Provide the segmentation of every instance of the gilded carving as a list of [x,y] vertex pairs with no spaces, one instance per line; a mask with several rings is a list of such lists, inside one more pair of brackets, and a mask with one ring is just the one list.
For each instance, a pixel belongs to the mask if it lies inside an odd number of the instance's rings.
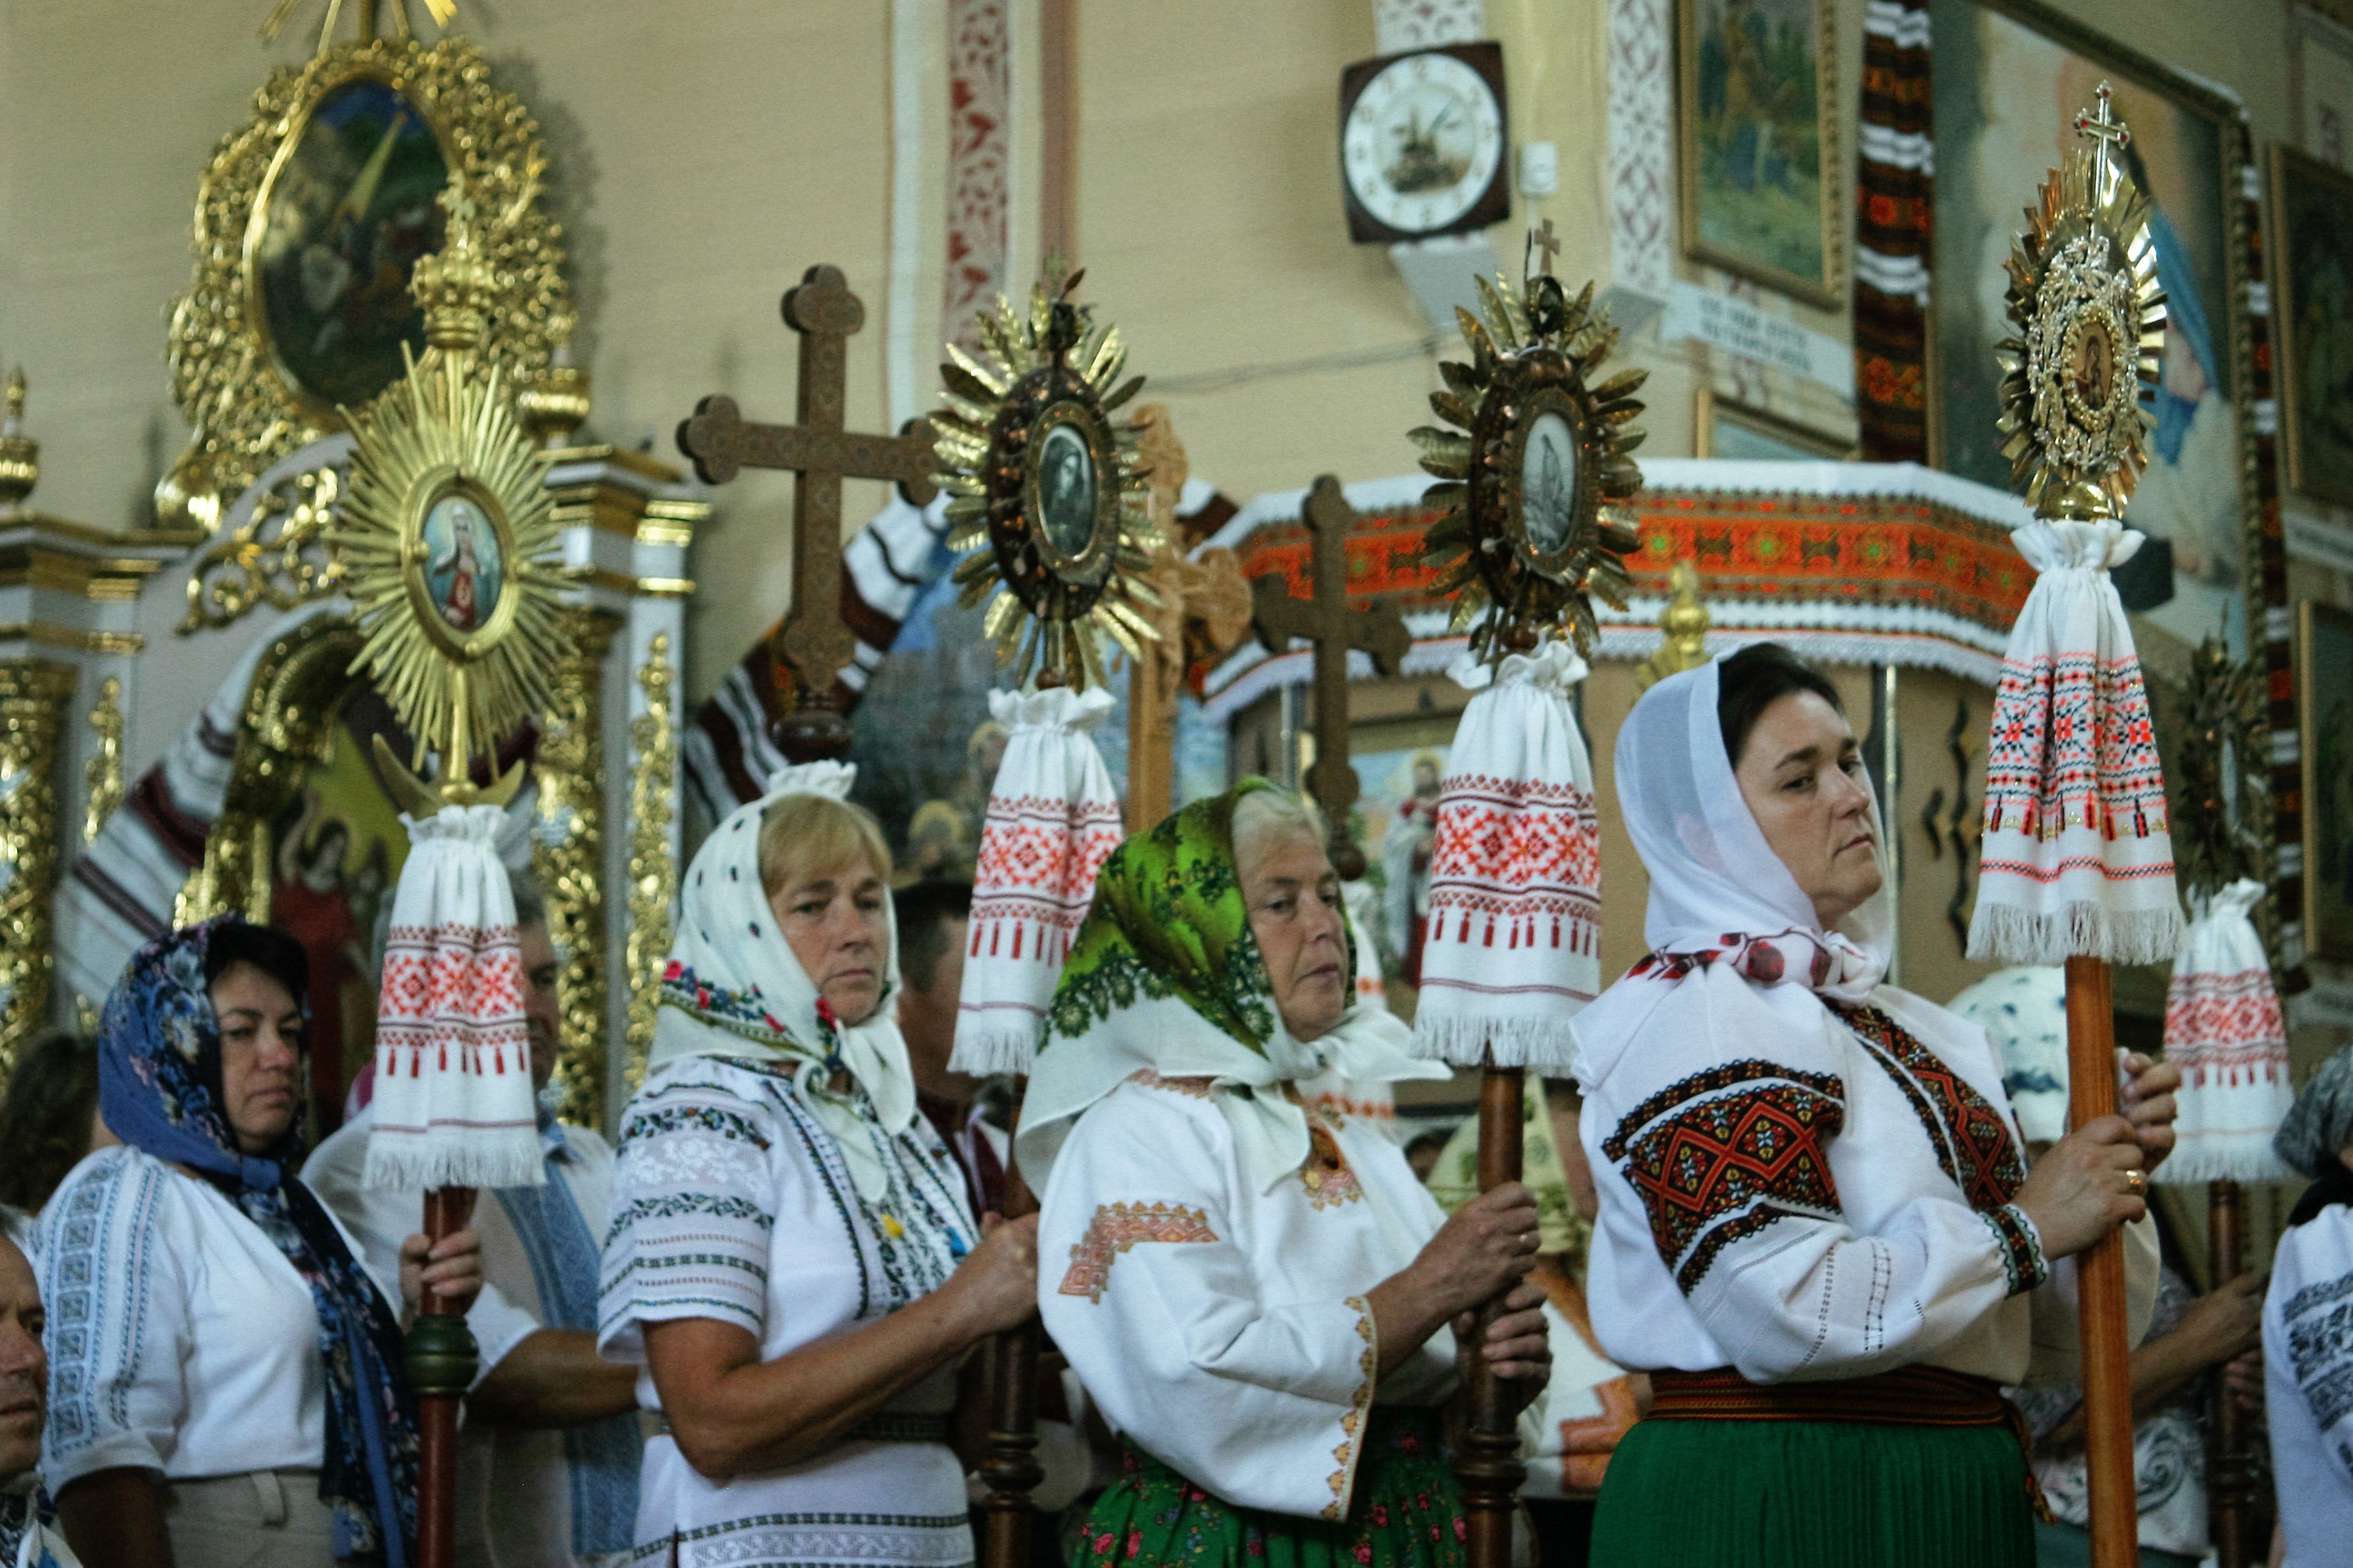
[[[392,193],[394,181],[430,183],[434,165],[448,184],[461,184],[481,214],[476,239],[502,284],[491,307],[484,358],[512,379],[547,365],[553,331],[568,310],[559,227],[539,206],[546,154],[535,119],[518,99],[493,87],[482,53],[467,39],[448,37],[429,47],[406,35],[326,47],[302,66],[276,70],[254,98],[252,119],[223,139],[199,184],[192,241],[195,272],[171,315],[169,358],[174,400],[195,431],[187,448],[155,490],[158,525],[217,529],[224,508],[277,458],[333,430],[403,373],[396,347],[422,344],[421,326],[409,319],[405,288],[385,284],[438,245],[428,190]],[[382,120],[383,131],[357,168],[343,168],[332,137],[311,135],[318,110],[332,98],[341,109]]]
[[87,802],[82,834],[85,844],[93,842],[124,797],[123,747],[126,720],[121,705],[121,681],[111,675],[101,681],[98,700],[87,717],[95,736],[92,754],[84,765]]
[[49,1023],[52,952],[52,901],[60,840],[55,773],[65,705],[75,687],[75,673],[70,668],[37,658],[0,662],[0,1085],[12,1071],[18,1051]]
[[182,636],[227,626],[261,604],[286,611],[341,591],[342,569],[327,552],[324,534],[343,493],[341,476],[333,467],[285,477],[257,498],[248,521],[206,549],[199,558],[187,586],[187,611],[175,631]]
[[662,971],[671,944],[676,866],[670,831],[674,818],[677,762],[674,700],[675,673],[670,660],[668,633],[656,633],[636,678],[646,700],[646,710],[630,725],[634,761],[631,784],[628,910],[629,928],[624,954],[630,989],[626,1040],[631,1089],[642,1080],[652,1040]]
[[603,878],[603,773],[599,719],[602,665],[618,618],[605,611],[568,605],[562,613],[568,651],[556,668],[551,699],[542,714],[535,759],[537,829],[533,850],[533,868],[546,905],[550,934],[561,959],[562,1024],[553,1083],[562,1098],[556,1112],[564,1120],[590,1128],[602,1124],[605,1106],[607,1021],[606,905]]

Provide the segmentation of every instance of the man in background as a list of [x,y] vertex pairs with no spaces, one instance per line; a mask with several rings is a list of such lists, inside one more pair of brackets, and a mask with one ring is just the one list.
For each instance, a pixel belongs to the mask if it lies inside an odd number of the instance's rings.
[[35,1270],[17,1243],[13,1226],[0,1225],[0,1568],[79,1568],[79,1562],[54,1524],[37,1469],[47,1414],[47,1365],[43,1339],[45,1319]]
[[[472,1224],[481,1237],[484,1288],[468,1316],[484,1368],[468,1396],[459,1453],[456,1547],[459,1568],[607,1568],[627,1561],[633,1541],[642,1440],[632,1369],[602,1360],[596,1352],[596,1302],[614,1154],[599,1133],[555,1121],[543,1099],[540,1127],[546,1184],[483,1193]],[[362,1177],[373,1116],[365,1110],[322,1144],[304,1167],[303,1179],[360,1239],[373,1266],[391,1268],[401,1238],[417,1228],[417,1195],[367,1188]],[[562,1015],[557,983],[560,968],[538,889],[520,876],[513,880],[519,940],[525,975],[525,1014],[534,1084],[544,1092],[555,1066]]]

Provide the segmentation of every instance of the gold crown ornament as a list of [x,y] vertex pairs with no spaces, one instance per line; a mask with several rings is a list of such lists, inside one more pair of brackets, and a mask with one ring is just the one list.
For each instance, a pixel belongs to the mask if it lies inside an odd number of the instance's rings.
[[502,368],[477,356],[487,306],[501,282],[473,244],[473,205],[454,184],[442,194],[449,237],[443,251],[417,263],[411,288],[427,321],[428,352],[364,412],[344,411],[356,438],[348,497],[329,536],[365,639],[353,667],[371,675],[417,742],[411,765],[421,771],[428,744],[442,752],[438,796],[405,772],[378,741],[385,773],[412,815],[440,801],[505,800],[521,783],[521,763],[484,793],[467,783],[470,763],[547,701],[551,673],[564,643],[555,603],[557,529],[544,479],[548,460],[525,434],[512,408]]
[[1425,538],[1425,560],[1440,573],[1430,592],[1455,597],[1452,630],[1470,628],[1472,653],[1491,661],[1559,627],[1588,656],[1597,628],[1592,596],[1623,609],[1630,583],[1623,559],[1640,542],[1630,500],[1641,485],[1641,472],[1629,455],[1643,438],[1631,423],[1644,406],[1632,396],[1648,376],[1638,367],[1599,379],[1620,336],[1604,311],[1593,309],[1591,283],[1572,301],[1547,268],[1556,245],[1547,222],[1529,241],[1546,258],[1542,270],[1525,268],[1519,295],[1503,279],[1477,279],[1482,312],[1456,310],[1471,363],[1442,362],[1446,390],[1430,394],[1430,407],[1454,429],[1426,426],[1411,430],[1424,469],[1442,481],[1427,490],[1424,502],[1443,511]]
[[1141,375],[1118,384],[1127,352],[1116,327],[1095,328],[1090,309],[1074,300],[1082,271],[1052,286],[1039,282],[1024,314],[1005,299],[978,320],[985,351],[977,357],[951,343],[943,365],[944,407],[933,416],[939,484],[949,495],[950,548],[975,552],[954,574],[964,606],[976,605],[995,594],[983,625],[1018,681],[1062,682],[1082,689],[1104,679],[1099,641],[1106,635],[1132,658],[1157,636],[1147,617],[1160,601],[1146,581],[1162,535],[1148,516],[1150,473],[1138,453],[1139,428],[1111,419],[1145,384]]
[[2147,404],[2160,374],[2166,313],[2148,222],[2153,204],[2113,157],[2131,138],[2127,127],[2111,116],[2111,88],[2104,81],[2096,90],[2097,111],[2079,113],[2073,124],[2094,145],[2075,152],[2045,180],[2008,260],[2008,314],[2017,332],[1996,348],[2003,371],[1999,423],[2014,479],[2040,517],[2092,519],[2120,516],[2146,464],[2146,441],[2156,419]]

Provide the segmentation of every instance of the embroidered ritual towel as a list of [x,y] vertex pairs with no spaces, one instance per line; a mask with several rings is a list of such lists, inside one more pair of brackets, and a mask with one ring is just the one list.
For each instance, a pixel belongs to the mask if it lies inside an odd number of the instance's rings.
[[1599,992],[1599,847],[1589,756],[1569,705],[1568,690],[1588,670],[1568,644],[1552,640],[1530,655],[1510,655],[1493,674],[1466,654],[1450,672],[1459,684],[1475,691],[1456,733],[1438,807],[1415,1032],[1417,1055],[1476,1067],[1487,1047],[1496,1064],[1566,1075],[1575,1046],[1569,1020]]
[[1967,952],[1971,959],[2052,964],[2075,954],[2135,964],[2171,960],[2181,939],[2164,789],[2147,700],[2131,633],[2108,571],[2135,554],[2144,536],[2110,521],[2036,521],[2013,531],[2013,543],[2040,574],[2009,639],[1990,729],[1979,887]]
[[498,1188],[538,1185],[543,1179],[523,1008],[523,979],[512,889],[495,847],[505,816],[501,806],[447,806],[423,822],[403,816],[413,844],[396,889],[380,993],[374,1098],[375,1122],[364,1176],[367,1185],[410,1189],[459,1186]]
[[1109,691],[1097,688],[990,693],[991,714],[1010,730],[989,802],[978,852],[953,1067],[973,1076],[1029,1073],[1052,993],[1092,900],[1097,875],[1123,836],[1119,799],[1092,735],[1113,706]]
[[2294,1175],[2274,1152],[2273,1140],[2294,1100],[2283,1015],[2267,959],[2250,913],[2266,890],[2258,881],[2242,879],[2211,896],[2195,910],[2169,983],[2164,1037],[2165,1056],[2182,1072],[2176,1147],[2157,1178],[2179,1184],[2217,1181],[2280,1182]]

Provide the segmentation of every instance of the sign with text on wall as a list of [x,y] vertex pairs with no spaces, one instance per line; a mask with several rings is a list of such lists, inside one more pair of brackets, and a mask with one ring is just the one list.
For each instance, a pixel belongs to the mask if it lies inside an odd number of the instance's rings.
[[1851,403],[1854,396],[1853,353],[1849,343],[1768,313],[1749,301],[1680,280],[1672,285],[1661,325],[1662,341],[1694,339],[1825,385]]

